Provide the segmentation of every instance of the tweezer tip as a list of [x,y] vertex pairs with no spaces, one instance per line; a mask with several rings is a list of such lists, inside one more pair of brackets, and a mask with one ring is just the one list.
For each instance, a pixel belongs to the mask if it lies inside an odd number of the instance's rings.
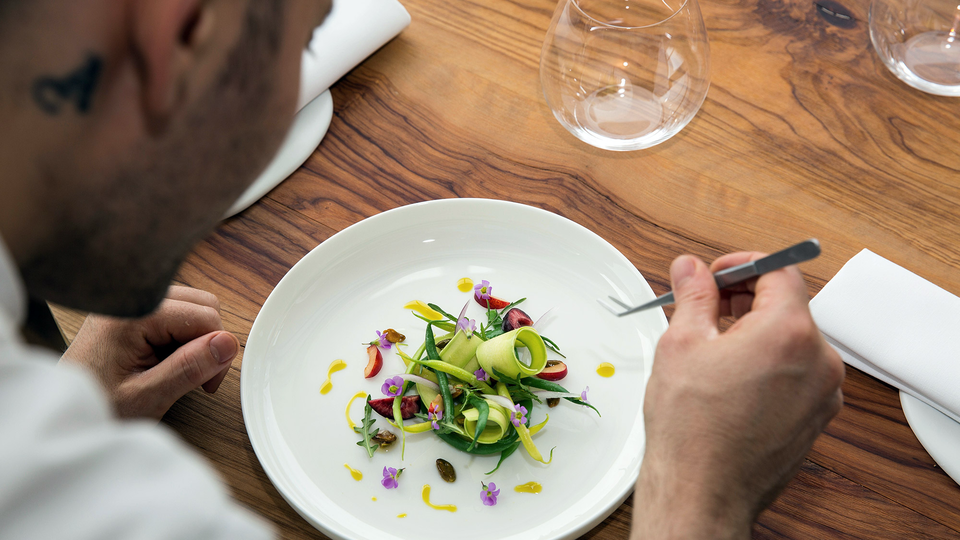
[[601,299],[599,297],[597,300],[599,304],[616,316],[620,316],[620,312],[616,310],[610,305]]

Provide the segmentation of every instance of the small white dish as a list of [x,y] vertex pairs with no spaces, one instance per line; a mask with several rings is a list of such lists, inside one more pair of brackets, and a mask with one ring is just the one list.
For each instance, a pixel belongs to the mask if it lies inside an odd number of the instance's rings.
[[321,94],[298,112],[276,156],[266,168],[226,213],[224,220],[244,210],[265,195],[294,172],[310,157],[321,141],[329,128],[333,114],[333,102],[329,89]]
[[960,424],[928,404],[900,390],[900,399],[902,408],[909,424],[924,448],[941,468],[956,482],[960,485]]
[[[241,378],[242,411],[250,441],[268,477],[295,510],[327,536],[346,539],[551,539],[575,538],[591,529],[617,508],[633,489],[644,447],[643,399],[657,341],[668,325],[660,308],[618,320],[593,300],[612,291],[634,304],[655,296],[636,268],[608,242],[576,223],[546,211],[514,203],[479,199],[451,199],[415,204],[379,214],[341,231],[310,252],[287,273],[266,301],[253,326],[244,353]],[[455,313],[469,300],[468,317],[482,320],[485,311],[455,285],[463,277],[492,282],[494,295],[509,300],[527,297],[521,307],[534,319],[556,307],[542,332],[562,346],[570,372],[560,384],[577,393],[589,385],[589,399],[604,416],[566,402],[551,410],[537,404],[530,419],[538,423],[547,411],[551,421],[533,440],[545,455],[555,446],[553,462],[547,466],[534,461],[521,448],[490,476],[499,456],[472,456],[459,452],[429,433],[408,436],[405,459],[401,461],[399,442],[388,452],[378,451],[372,459],[356,443],[360,438],[348,426],[344,413],[349,399],[360,390],[380,398],[384,379],[403,370],[394,350],[386,351],[383,370],[371,380],[362,377],[367,358],[364,343],[376,338],[375,331],[391,327],[406,335],[410,352],[422,343],[424,324],[401,306],[414,299],[436,303]],[[398,489],[386,490],[380,483],[383,466],[405,468]],[[458,472],[455,484],[443,483],[435,468],[436,458],[449,460]],[[481,504],[481,482],[495,482],[501,493],[496,507]],[[456,514],[432,509],[420,499],[423,484],[432,485],[431,502],[458,506]],[[332,375],[333,389],[324,396],[318,391],[335,359],[345,359],[347,368]],[[514,492],[515,485],[538,481],[544,489],[537,495]],[[612,378],[602,378],[594,371],[602,361],[614,364],[617,372]],[[349,414],[356,423],[362,417],[363,400],[357,398]],[[353,481],[345,463],[364,473],[362,481]],[[377,415],[377,427],[398,432]]]

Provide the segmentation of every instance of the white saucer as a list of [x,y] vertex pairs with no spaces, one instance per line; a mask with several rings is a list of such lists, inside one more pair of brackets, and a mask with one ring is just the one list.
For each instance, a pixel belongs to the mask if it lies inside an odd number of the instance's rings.
[[960,424],[924,402],[901,391],[900,396],[901,404],[907,420],[909,424],[924,448],[941,468],[956,482],[960,485]]
[[262,197],[297,170],[309,157],[317,147],[327,131],[333,117],[333,102],[329,89],[307,105],[297,114],[291,127],[275,158],[247,190],[228,211],[224,218],[228,218],[244,210]]

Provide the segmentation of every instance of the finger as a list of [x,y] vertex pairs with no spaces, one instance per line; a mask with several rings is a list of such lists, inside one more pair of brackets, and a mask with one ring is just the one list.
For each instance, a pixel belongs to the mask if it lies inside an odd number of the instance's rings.
[[763,310],[779,306],[797,309],[809,310],[809,298],[806,285],[799,269],[795,264],[763,275],[757,279],[754,292],[755,296],[752,307],[752,311]]
[[157,365],[141,374],[142,391],[153,395],[167,408],[187,393],[214,379],[227,369],[239,350],[239,341],[232,333],[223,331],[210,333],[186,343]]
[[750,311],[752,308],[755,297],[754,294],[748,293],[734,293],[729,298],[729,315],[730,315],[738,319]]
[[[738,318],[750,311],[786,302],[795,307],[801,303],[806,305],[809,300],[802,276],[796,266],[789,266],[783,269],[775,271],[726,289],[725,293],[730,295],[729,300],[729,313]],[[710,269],[714,272],[742,264],[754,261],[767,256],[764,252],[739,252],[722,256],[713,262]],[[760,283],[764,284],[764,299],[758,302]],[[753,293],[752,299],[747,293]]]
[[222,321],[218,312],[212,307],[184,301],[168,299],[164,301],[154,313],[142,321],[146,342],[155,347],[165,345],[172,342],[185,343],[214,331],[223,330]]
[[189,287],[178,286],[174,285],[168,289],[166,297],[169,299],[182,301],[210,307],[220,312],[220,304],[218,298],[213,294],[209,292]]
[[215,393],[218,389],[220,385],[229,372],[230,364],[228,363],[223,369],[222,371],[206,382],[201,386],[206,392],[211,393]]
[[[725,269],[757,260],[766,256],[768,254],[757,252],[738,252],[721,256],[710,265],[710,272],[715,273]],[[724,290],[735,292],[753,292],[755,287],[756,279],[752,279],[743,283],[728,287]]]
[[670,268],[672,287],[677,306],[671,321],[671,326],[689,329],[702,333],[715,333],[717,329],[720,296],[712,274],[704,263],[696,257],[685,255],[675,259]]

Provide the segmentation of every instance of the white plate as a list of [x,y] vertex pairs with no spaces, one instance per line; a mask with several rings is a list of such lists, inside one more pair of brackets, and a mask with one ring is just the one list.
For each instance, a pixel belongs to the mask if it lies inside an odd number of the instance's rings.
[[900,398],[902,407],[909,424],[924,448],[934,460],[955,482],[960,483],[960,424],[941,412],[920,400],[901,391]]
[[[248,434],[263,468],[280,493],[304,518],[330,537],[356,539],[535,539],[574,538],[594,527],[622,503],[634,486],[644,445],[642,402],[656,343],[668,325],[661,309],[615,319],[594,300],[614,292],[631,305],[655,297],[642,276],[622,254],[594,233],[556,214],[513,203],[472,198],[426,202],[396,209],[355,224],[322,243],[293,267],[267,299],[252,328],[243,359],[241,382],[242,409]],[[551,308],[557,308],[542,333],[553,338],[567,355],[570,373],[561,383],[575,393],[590,385],[589,399],[604,416],[566,402],[550,411],[550,423],[534,440],[545,453],[556,446],[552,465],[541,465],[520,449],[492,476],[483,475],[496,465],[497,457],[477,457],[458,452],[429,433],[409,436],[403,463],[398,448],[369,457],[356,443],[359,437],[348,428],[344,411],[349,398],[360,390],[381,398],[380,385],[388,376],[402,372],[402,364],[393,350],[384,355],[384,368],[376,378],[364,380],[365,346],[378,330],[392,327],[405,334],[411,351],[422,343],[424,324],[401,307],[414,298],[438,304],[456,313],[472,295],[457,291],[456,282],[463,277],[492,282],[494,295],[506,299],[529,298],[522,306],[534,320]],[[324,396],[318,392],[330,362],[343,358],[349,367],[333,375],[333,390]],[[380,485],[383,466],[405,467],[398,489],[388,490]],[[496,483],[502,494],[494,508],[481,505],[481,481]],[[455,484],[443,483],[434,467],[437,457],[450,461],[458,472]],[[423,484],[433,486],[432,502],[457,505],[457,513],[433,510],[420,499]],[[515,493],[513,487],[531,481],[540,482],[544,491],[538,495]],[[618,372],[611,378],[601,378],[594,370],[604,361],[614,363]],[[344,463],[363,471],[363,481],[352,481]],[[469,317],[481,319],[484,310],[471,301]],[[363,415],[359,398],[351,410],[355,422]],[[546,407],[536,407],[531,421],[541,421]]]
[[333,100],[328,89],[300,110],[297,114],[285,138],[276,155],[266,168],[226,213],[224,220],[244,210],[265,195],[294,172],[310,157],[321,141],[329,128],[333,114]]

